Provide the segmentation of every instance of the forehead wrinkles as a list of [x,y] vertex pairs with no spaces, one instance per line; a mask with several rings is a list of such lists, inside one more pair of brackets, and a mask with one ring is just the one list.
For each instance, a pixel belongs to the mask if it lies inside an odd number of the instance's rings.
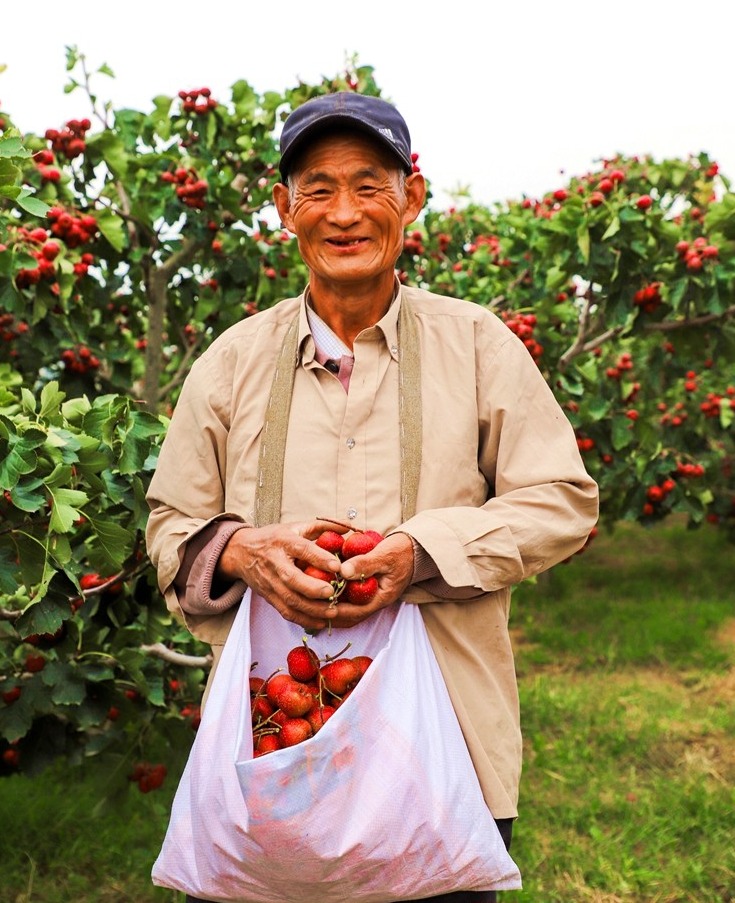
[[349,167],[341,166],[339,171],[316,167],[308,169],[297,176],[297,180],[307,187],[318,182],[325,182],[331,184],[335,184],[340,181],[354,182],[366,179],[370,179],[378,181],[389,181],[389,175],[385,170],[379,167],[366,166],[355,171],[350,171]]

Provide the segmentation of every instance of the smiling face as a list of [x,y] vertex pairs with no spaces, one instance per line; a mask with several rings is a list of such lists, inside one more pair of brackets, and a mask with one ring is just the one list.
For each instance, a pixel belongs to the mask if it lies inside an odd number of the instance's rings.
[[343,294],[392,296],[395,264],[402,250],[405,227],[416,220],[426,196],[423,178],[417,173],[404,177],[393,154],[360,132],[338,132],[319,137],[300,156],[289,177],[290,187],[280,184],[274,188],[274,199],[283,224],[297,236],[300,253],[310,272],[310,284],[314,298]]

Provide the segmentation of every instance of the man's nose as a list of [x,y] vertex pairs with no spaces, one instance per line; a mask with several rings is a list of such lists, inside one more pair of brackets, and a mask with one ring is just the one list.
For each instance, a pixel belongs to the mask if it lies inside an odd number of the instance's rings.
[[327,215],[328,219],[333,223],[342,227],[345,227],[357,221],[360,217],[360,206],[353,192],[346,190],[336,191],[328,208]]

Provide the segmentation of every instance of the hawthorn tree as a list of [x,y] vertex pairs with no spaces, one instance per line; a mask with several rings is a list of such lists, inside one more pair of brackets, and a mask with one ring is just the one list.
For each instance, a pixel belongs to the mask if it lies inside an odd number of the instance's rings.
[[[107,756],[121,785],[128,776],[146,791],[158,787],[166,771],[146,758],[157,743],[186,750],[196,724],[208,653],[166,612],[144,549],[145,493],[166,425],[191,362],[217,334],[234,322],[302,290],[307,276],[291,235],[281,230],[270,207],[280,123],[291,109],[316,94],[343,89],[380,94],[370,68],[352,63],[336,78],[259,96],[245,80],[234,84],[226,101],[202,86],[155,98],[149,113],[101,104],[92,86],[108,67],[89,73],[84,56],[68,48],[69,89],[79,92],[88,117],[51,125],[44,135],[19,134],[9,113],[0,112],[0,685],[0,770],[39,769],[53,757]],[[569,415],[588,467],[601,486],[602,522],[611,526],[624,519],[653,524],[673,512],[685,512],[694,527],[707,520],[735,534],[735,492],[733,488],[735,197],[713,159],[704,154],[688,159],[616,158],[536,199],[524,198],[485,208],[462,196],[452,210],[429,210],[406,234],[400,279],[491,307],[520,336]]]

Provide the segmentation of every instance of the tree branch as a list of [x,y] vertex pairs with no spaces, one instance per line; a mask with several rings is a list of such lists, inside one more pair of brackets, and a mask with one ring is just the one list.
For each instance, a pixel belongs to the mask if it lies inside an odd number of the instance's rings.
[[672,331],[682,328],[703,326],[713,322],[721,321],[729,318],[735,315],[735,304],[719,314],[708,314],[697,317],[674,321],[664,321],[657,323],[650,323],[645,325],[645,329],[651,331]]
[[159,387],[158,394],[159,401],[165,399],[172,390],[182,383],[185,376],[188,370],[188,366],[190,361],[201,346],[202,342],[202,338],[198,337],[194,343],[187,345],[174,375],[164,386]]
[[172,650],[167,647],[162,643],[140,645],[141,651],[148,655],[157,657],[167,662],[185,667],[192,667],[211,668],[213,659],[212,655],[200,656],[189,655]]

